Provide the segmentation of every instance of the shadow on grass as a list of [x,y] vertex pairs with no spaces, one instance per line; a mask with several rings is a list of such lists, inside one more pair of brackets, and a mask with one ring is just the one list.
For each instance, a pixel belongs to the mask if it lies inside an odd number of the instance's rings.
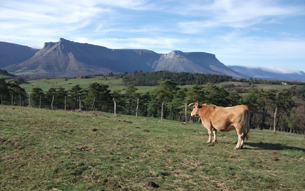
[[[305,149],[297,147],[287,146],[283,145],[279,143],[273,144],[275,143],[261,143],[263,142],[257,143],[250,143],[246,142],[245,141],[244,146],[248,145],[252,147],[255,147],[259,149],[268,150],[292,150],[301,151],[305,152]],[[250,149],[249,147],[248,149]]]

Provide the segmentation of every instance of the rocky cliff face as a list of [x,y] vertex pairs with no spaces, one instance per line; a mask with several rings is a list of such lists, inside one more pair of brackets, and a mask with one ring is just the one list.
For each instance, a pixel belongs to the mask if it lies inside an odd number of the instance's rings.
[[212,54],[201,52],[186,52],[186,53],[179,51],[173,51],[168,54],[165,54],[161,56],[155,69],[156,71],[165,70],[177,72],[181,72],[181,71],[193,73],[219,74],[226,75],[238,78],[242,78],[242,75],[235,72],[234,71],[223,64],[216,58],[214,54]]
[[23,62],[3,68],[10,72],[19,75],[45,75],[57,77],[64,77],[113,72],[118,73],[141,71],[155,71],[166,70],[176,72],[204,73],[228,75],[237,78],[244,77],[227,67],[216,59],[215,55],[202,52],[192,52],[186,53],[179,51],[173,51],[167,54],[159,54],[149,50],[129,49],[109,49],[105,47],[74,42],[63,39],[61,39],[57,42],[53,42],[45,43],[44,47],[34,55],[34,56]]

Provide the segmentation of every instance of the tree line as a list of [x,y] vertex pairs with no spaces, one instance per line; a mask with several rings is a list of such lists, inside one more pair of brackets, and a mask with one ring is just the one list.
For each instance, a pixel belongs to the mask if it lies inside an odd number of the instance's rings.
[[0,74],[3,75],[10,76],[11,77],[15,77],[15,75],[8,72],[8,71],[0,69]]
[[[270,84],[277,85],[282,84],[283,81],[279,80],[271,80],[255,79],[251,78],[247,79],[233,79],[232,77],[223,75],[215,74],[190,73],[185,72],[181,72],[177,73],[177,72],[164,71],[148,72],[136,71],[132,73],[118,74],[109,73],[108,76],[119,78],[123,78],[124,85],[128,85],[133,84],[137,86],[154,86],[158,85],[158,81],[162,79],[168,79],[173,81],[177,83],[177,85],[194,85],[192,84],[203,85],[209,83],[217,84],[223,82],[231,81],[240,82],[246,82],[250,85],[257,84]],[[305,85],[305,82],[289,81],[289,85]]]
[[[275,126],[276,130],[297,133],[304,133],[305,129],[305,120],[303,116],[305,111],[305,107],[292,101],[292,96],[297,96],[305,101],[305,86],[295,87],[278,92],[274,90],[265,90],[254,88],[250,89],[246,95],[240,96],[236,91],[228,92],[223,87],[219,87],[211,83],[207,83],[205,88],[200,85],[194,85],[189,88],[179,88],[177,83],[168,79],[162,79],[158,81],[158,84],[152,91],[141,94],[137,93],[137,87],[133,84],[127,86],[124,93],[120,90],[110,91],[109,86],[97,82],[90,84],[89,89],[84,89],[77,85],[73,86],[69,91],[62,88],[50,88],[46,93],[40,88],[33,88],[31,94],[27,95],[24,89],[20,87],[21,82],[15,81],[8,83],[3,79],[0,79],[0,104],[27,106],[41,108],[71,110],[79,109],[89,111],[94,110],[108,112],[114,112],[114,100],[117,106],[116,113],[123,114],[134,115],[137,111],[139,116],[158,117],[163,117],[169,119],[183,121],[185,120],[185,103],[190,103],[198,101],[202,103],[212,104],[225,107],[243,104],[247,105],[251,113],[251,128],[268,129]],[[191,108],[188,108],[187,120],[191,120],[195,121],[198,119],[190,119],[190,112]]]
[[137,86],[154,86],[158,85],[158,81],[162,79],[168,79],[173,81],[177,83],[177,85],[194,85],[192,84],[202,85],[208,83],[208,82],[216,84],[222,82],[227,81],[231,81],[232,77],[222,75],[212,74],[203,74],[195,73],[179,72],[179,73],[167,71],[148,72],[136,71],[132,73],[129,73],[131,74],[126,73],[122,76],[124,84],[127,85],[133,84]]

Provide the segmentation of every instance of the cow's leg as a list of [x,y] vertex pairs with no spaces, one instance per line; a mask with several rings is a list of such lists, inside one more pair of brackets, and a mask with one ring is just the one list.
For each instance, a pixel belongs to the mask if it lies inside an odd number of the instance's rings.
[[208,133],[209,137],[207,143],[211,143],[211,133],[212,133],[210,128],[206,129],[208,130]]
[[208,139],[207,143],[211,143],[211,138],[212,128],[210,124],[205,122],[202,120],[202,124],[208,131],[209,138]]
[[241,139],[240,148],[243,148],[244,141],[246,134],[244,133],[242,133]]
[[242,128],[240,128],[236,129],[236,130],[238,137],[238,141],[236,146],[235,149],[240,149],[242,147],[244,134],[241,129]]
[[216,133],[217,135],[217,130],[213,128],[213,136],[214,134],[213,142],[216,142],[217,140]]

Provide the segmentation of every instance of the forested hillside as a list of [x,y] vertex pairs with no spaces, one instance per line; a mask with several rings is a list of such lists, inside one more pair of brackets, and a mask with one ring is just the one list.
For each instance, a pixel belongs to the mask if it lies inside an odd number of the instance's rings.
[[81,88],[78,84],[69,89],[61,88],[50,88],[46,93],[39,87],[33,88],[30,95],[26,94],[25,90],[20,87],[21,82],[17,81],[7,83],[4,79],[0,79],[0,84],[1,104],[27,106],[41,108],[71,110],[79,109],[88,111],[94,110],[110,112],[114,112],[114,100],[116,105],[116,113],[133,115],[137,114],[141,116],[156,117],[161,117],[161,108],[163,104],[163,118],[182,121],[192,121],[196,122],[199,119],[191,118],[189,115],[191,108],[188,109],[187,119],[185,119],[185,104],[197,101],[204,103],[222,106],[232,106],[240,104],[248,105],[251,113],[251,128],[273,128],[274,124],[274,116],[275,108],[277,111],[275,119],[276,130],[299,133],[304,133],[305,129],[305,120],[303,116],[305,112],[305,85],[292,86],[288,89],[275,90],[271,88],[267,90],[256,88],[254,79],[248,86],[247,94],[239,94],[236,90],[227,87],[230,85],[220,87],[212,83],[208,83],[204,86],[198,85],[188,86],[189,88],[183,87],[179,88],[177,83],[168,79],[159,80],[157,86],[151,91],[141,94],[137,93],[137,88],[134,84],[126,86],[124,93],[120,90],[110,91],[109,86],[98,82],[91,83],[88,89]]
[[154,86],[158,85],[158,81],[163,79],[167,79],[171,80],[175,82],[179,85],[190,85],[194,84],[201,85],[208,83],[208,82],[213,83],[218,83],[232,80],[232,77],[222,75],[212,74],[203,74],[193,73],[181,72],[177,73],[168,71],[148,72],[141,72],[143,71],[137,72],[138,71],[123,76],[123,82],[127,85],[133,84],[137,86]]
[[5,70],[0,69],[0,75],[2,75],[10,77],[15,77],[15,75],[13,74],[11,74]]

